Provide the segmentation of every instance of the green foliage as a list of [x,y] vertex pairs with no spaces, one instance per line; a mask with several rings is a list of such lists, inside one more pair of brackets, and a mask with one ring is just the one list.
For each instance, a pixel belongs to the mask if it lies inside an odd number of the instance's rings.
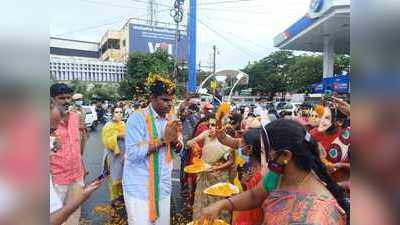
[[342,74],[342,71],[347,71],[349,74],[351,71],[351,60],[350,56],[346,55],[337,55],[335,58],[334,70],[334,74]]
[[93,98],[107,100],[115,100],[113,101],[120,99],[120,95],[118,93],[119,84],[115,84],[109,83],[111,84],[95,84],[93,88],[91,88],[89,92],[89,97],[90,95],[93,100]]
[[293,63],[294,59],[294,55],[290,52],[286,51],[277,51],[264,58],[259,61],[249,64],[243,71],[249,75],[249,87],[255,91],[272,92],[276,92],[285,91],[287,88],[286,82],[287,72],[289,70],[289,66]]
[[85,82],[77,80],[73,80],[70,85],[71,87],[74,91],[74,93],[81,93],[84,97],[86,99],[90,99],[89,93],[88,90],[88,84]]
[[120,84],[119,93],[123,98],[132,99],[136,97],[140,97],[146,94],[145,82],[150,72],[151,73],[159,73],[168,75],[170,79],[173,72],[174,65],[173,60],[166,51],[162,50],[158,50],[153,53],[149,54],[145,53],[137,52],[132,53],[129,58],[127,64],[127,73],[124,79]]
[[84,82],[76,80],[75,80],[70,83],[71,87],[74,91],[74,93],[81,93],[84,97],[85,102],[89,102],[93,99],[103,99],[114,100],[118,100],[120,97],[118,93],[118,89],[119,85],[115,83],[101,84],[103,83],[96,83],[96,84]]
[[300,56],[296,56],[294,62],[289,66],[287,78],[286,80],[287,84],[287,89],[291,91],[295,91],[304,87],[321,81],[323,72],[323,61],[321,56],[309,56],[304,55]]
[[[323,72],[323,63],[322,56],[310,55],[294,55],[290,52],[286,51],[277,51],[258,61],[249,64],[242,70],[249,75],[249,88],[253,88],[253,91],[272,92],[297,91],[304,87],[321,81]],[[340,74],[344,70],[350,72],[350,56],[338,55],[335,62],[335,74]]]

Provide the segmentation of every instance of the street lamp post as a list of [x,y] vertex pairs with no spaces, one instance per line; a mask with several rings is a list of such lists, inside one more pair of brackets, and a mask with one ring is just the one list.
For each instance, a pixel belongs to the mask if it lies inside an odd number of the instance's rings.
[[237,85],[238,85],[242,78],[248,78],[248,75],[240,71],[236,76],[237,81],[236,81],[231,89],[228,97],[228,101],[231,101],[231,98],[234,90]]

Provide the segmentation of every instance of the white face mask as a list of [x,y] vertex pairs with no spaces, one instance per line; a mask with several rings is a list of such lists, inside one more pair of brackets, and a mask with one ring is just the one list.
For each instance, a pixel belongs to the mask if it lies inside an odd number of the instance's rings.
[[323,116],[319,119],[318,130],[318,131],[323,132],[327,130],[327,129],[331,127],[332,123],[332,117],[330,109],[325,108],[325,112]]
[[83,100],[77,100],[79,101],[75,101],[75,105],[78,106],[82,106],[83,104]]

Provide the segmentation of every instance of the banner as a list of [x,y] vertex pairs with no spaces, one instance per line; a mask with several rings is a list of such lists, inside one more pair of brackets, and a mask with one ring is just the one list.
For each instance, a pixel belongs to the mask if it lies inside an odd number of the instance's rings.
[[[158,49],[163,49],[171,55],[175,57],[176,53],[175,44],[176,43],[175,38],[176,33],[175,29],[166,28],[146,25],[140,25],[131,23],[129,27],[130,42],[129,45],[129,52],[137,52],[152,53]],[[188,48],[187,35],[186,31],[180,31],[180,39],[178,43],[178,58],[181,60],[187,60],[187,50]]]
[[342,75],[338,76],[330,77],[322,79],[322,82],[316,83],[313,84],[307,87],[305,87],[305,89],[311,91],[311,93],[323,93],[327,90],[330,90],[339,93],[350,93],[350,76],[348,75]]
[[323,79],[323,82],[324,90],[331,90],[338,93],[350,93],[350,76],[348,75],[339,75],[341,76],[336,76]]

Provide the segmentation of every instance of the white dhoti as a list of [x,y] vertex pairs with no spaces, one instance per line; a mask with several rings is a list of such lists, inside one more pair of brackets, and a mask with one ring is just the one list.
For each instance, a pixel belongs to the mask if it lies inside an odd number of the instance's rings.
[[159,200],[159,216],[156,222],[152,223],[149,219],[149,202],[146,200],[142,200],[130,197],[128,194],[124,193],[124,197],[125,205],[128,217],[128,224],[131,225],[170,225],[170,203],[171,199],[170,196],[163,199]]
[[[79,178],[81,179],[78,179],[74,182],[68,185],[60,185],[54,184],[54,188],[60,200],[63,201],[64,205],[68,202],[73,200],[76,196],[81,195],[82,191],[83,191],[84,183],[83,178]],[[63,225],[78,225],[81,215],[81,207],[79,207],[68,219]]]

